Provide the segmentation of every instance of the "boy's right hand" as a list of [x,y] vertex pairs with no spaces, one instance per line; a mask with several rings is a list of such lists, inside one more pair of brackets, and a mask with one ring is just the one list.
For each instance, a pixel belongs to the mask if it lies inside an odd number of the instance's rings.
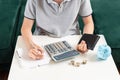
[[29,54],[28,52],[29,57],[30,57],[34,60],[38,60],[43,58],[43,54],[44,50],[39,46],[35,44],[33,45],[32,46],[29,50]]
[[84,53],[88,51],[86,42],[83,40],[82,40],[80,44],[77,45],[77,50],[84,54]]

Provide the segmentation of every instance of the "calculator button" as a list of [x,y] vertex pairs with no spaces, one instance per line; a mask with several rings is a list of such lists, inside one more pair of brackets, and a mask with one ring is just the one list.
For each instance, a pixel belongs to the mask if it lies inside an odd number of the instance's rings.
[[55,47],[58,53],[60,53],[59,47],[58,47],[56,43],[52,45],[56,46]]
[[69,49],[63,44],[65,43],[61,42],[61,46],[63,47],[64,51],[67,51]]
[[51,48],[52,53],[56,53],[55,52],[54,46],[53,48],[52,45],[49,45],[48,44],[49,48]]
[[63,41],[64,45],[69,49],[71,49],[70,45],[65,41]]
[[50,54],[51,54],[50,49],[49,50],[48,46],[46,46],[44,47],[46,51]]
[[57,51],[55,47],[56,46],[50,45],[56,54]]
[[62,42],[59,42],[58,44],[62,52],[66,51],[65,50],[63,45],[62,47]]

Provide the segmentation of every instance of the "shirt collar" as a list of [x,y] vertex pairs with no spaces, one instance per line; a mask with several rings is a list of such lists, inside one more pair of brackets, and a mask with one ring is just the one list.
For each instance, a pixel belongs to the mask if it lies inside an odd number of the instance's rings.
[[[49,4],[50,3],[54,3],[54,1],[52,0],[47,0]],[[63,2],[70,1],[72,0],[63,0]]]
[[49,4],[50,3],[54,3],[54,1],[52,0],[47,0]]

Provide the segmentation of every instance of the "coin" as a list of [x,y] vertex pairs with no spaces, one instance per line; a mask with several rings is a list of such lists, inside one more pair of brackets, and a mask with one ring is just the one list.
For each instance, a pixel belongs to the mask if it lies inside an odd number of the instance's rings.
[[72,59],[71,64],[74,65],[75,63],[74,59],[73,61]]
[[80,66],[80,62],[76,62],[74,65],[75,67],[79,67]]
[[83,60],[82,63],[82,64],[86,64],[87,62],[87,60]]

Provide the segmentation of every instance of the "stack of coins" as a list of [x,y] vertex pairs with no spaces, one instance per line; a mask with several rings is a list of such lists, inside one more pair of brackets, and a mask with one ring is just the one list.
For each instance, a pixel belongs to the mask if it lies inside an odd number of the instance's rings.
[[80,67],[80,64],[85,64],[87,63],[87,60],[84,60],[80,63],[81,62],[76,62],[73,60],[71,60],[69,64],[75,67]]

